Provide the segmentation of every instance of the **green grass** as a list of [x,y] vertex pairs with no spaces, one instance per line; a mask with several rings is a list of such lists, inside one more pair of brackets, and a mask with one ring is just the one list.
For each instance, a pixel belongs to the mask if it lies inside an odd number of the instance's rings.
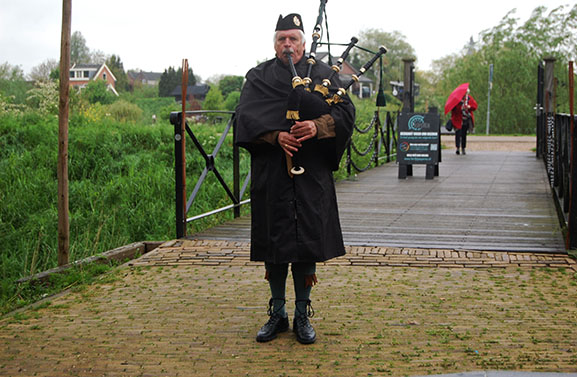
[[[105,121],[94,123],[70,117],[69,145],[70,261],[79,260],[135,241],[166,240],[175,238],[174,201],[174,156],[173,127],[166,121],[146,125]],[[28,114],[21,116],[0,116],[0,236],[3,246],[0,256],[0,306],[3,312],[13,307],[20,288],[15,283],[16,279],[55,267],[57,263],[57,180],[56,167],[58,142],[57,138],[58,126],[56,118],[46,118]],[[228,203],[225,192],[217,185],[213,176],[209,177],[188,215],[203,213]],[[194,125],[195,132],[210,154],[225,125]],[[232,186],[232,136],[230,134],[217,159],[217,166]],[[192,187],[204,166],[201,156],[193,151],[191,143],[187,157],[188,192],[192,192]],[[232,213],[224,213],[189,225],[189,231],[194,232],[232,217]],[[243,170],[248,170],[248,155],[243,154]]]
[[[11,289],[11,297],[1,302],[0,311],[0,315],[4,314],[10,311],[33,303],[68,289],[82,290],[86,285],[91,284],[97,281],[105,282],[110,282],[117,278],[114,273],[114,269],[119,263],[111,261],[106,263],[95,263],[83,266],[75,266],[61,273],[50,275],[46,281],[29,281],[14,285]],[[44,307],[51,306],[50,301],[45,301],[34,308],[37,310]]]

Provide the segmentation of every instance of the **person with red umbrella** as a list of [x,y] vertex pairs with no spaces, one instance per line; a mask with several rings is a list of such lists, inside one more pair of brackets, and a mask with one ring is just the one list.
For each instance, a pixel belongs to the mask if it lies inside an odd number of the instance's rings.
[[474,115],[473,113],[478,107],[476,100],[470,95],[469,83],[465,83],[458,86],[451,94],[448,98],[445,105],[445,115],[451,110],[451,121],[455,130],[456,155],[466,154],[466,137],[469,130],[473,131],[474,127]]

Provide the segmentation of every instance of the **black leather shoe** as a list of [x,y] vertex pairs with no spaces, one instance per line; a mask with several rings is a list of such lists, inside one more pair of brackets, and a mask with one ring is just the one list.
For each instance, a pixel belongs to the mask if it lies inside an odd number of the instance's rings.
[[316,340],[316,333],[309,321],[307,314],[299,314],[294,318],[293,323],[293,330],[295,333],[298,341],[302,344],[313,344]]
[[288,317],[283,317],[279,314],[273,313],[270,317],[266,324],[258,331],[256,338],[257,342],[267,342],[272,340],[276,338],[278,333],[284,332],[288,330],[289,324]]

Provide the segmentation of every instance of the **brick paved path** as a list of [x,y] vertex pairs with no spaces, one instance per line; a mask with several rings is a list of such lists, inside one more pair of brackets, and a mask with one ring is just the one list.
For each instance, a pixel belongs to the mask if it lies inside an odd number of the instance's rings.
[[[262,265],[249,262],[247,245],[212,241],[171,241],[160,248],[117,270],[99,283],[52,298],[35,309],[30,309],[0,320],[0,376],[391,376],[419,375],[489,370],[577,372],[577,275],[574,262],[561,255],[505,254],[445,250],[385,249],[348,248],[350,255],[318,267],[320,281],[313,291],[312,299],[316,314],[312,320],[318,334],[318,342],[309,346],[300,345],[289,331],[270,343],[260,344],[254,340],[256,332],[266,319],[266,305],[269,296]],[[294,308],[294,294],[289,287],[287,294],[289,314]],[[429,267],[392,267],[392,264]]]
[[[577,271],[577,263],[566,254],[542,253],[527,253],[455,250],[400,248],[347,246],[347,255],[330,261],[326,265],[379,266],[410,267],[485,268],[534,267],[556,267],[569,268]],[[152,265],[205,265],[214,266],[226,264],[235,265],[261,265],[249,261],[249,243],[242,242],[215,240],[174,240],[166,243],[150,253],[130,264],[135,266]]]

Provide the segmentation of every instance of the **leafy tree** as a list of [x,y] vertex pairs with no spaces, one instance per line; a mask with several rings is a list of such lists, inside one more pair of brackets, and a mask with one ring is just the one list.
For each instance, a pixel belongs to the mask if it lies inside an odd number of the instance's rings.
[[23,71],[20,66],[14,66],[7,63],[0,64],[0,93],[3,94],[4,100],[12,104],[24,104],[26,100],[26,93],[30,86],[25,80]]
[[[398,81],[403,79],[403,58],[414,57],[415,53],[414,49],[405,39],[406,37],[398,31],[388,32],[375,28],[365,30],[360,32],[357,45],[377,53],[379,46],[383,45],[388,49],[387,53],[383,56],[383,78],[385,85],[392,81]],[[374,54],[355,47],[351,53],[350,62],[358,68],[365,64]],[[377,61],[365,75],[373,79],[379,78],[379,65]]]
[[219,81],[218,86],[224,97],[227,97],[229,93],[236,91],[240,92],[244,80],[244,76],[225,76]]
[[38,65],[33,67],[28,75],[31,80],[36,81],[47,81],[52,80],[51,74],[54,70],[59,68],[59,62],[54,59],[48,59]]
[[240,91],[232,91],[227,95],[225,100],[224,103],[224,108],[229,111],[234,111],[239,102],[240,98]]
[[[565,6],[558,7],[547,13],[546,7],[537,7],[526,22],[520,25],[518,19],[514,17],[514,11],[508,12],[498,25],[481,33],[479,42],[472,54],[451,56],[434,62],[434,77],[431,81],[436,83],[439,95],[444,100],[457,85],[464,82],[470,83],[473,96],[478,100],[479,108],[475,114],[477,129],[483,130],[486,123],[487,104],[485,99],[488,92],[488,73],[490,64],[494,65],[493,85],[491,92],[491,131],[495,133],[535,133],[534,106],[537,83],[537,66],[546,55],[556,57],[556,77],[563,79],[567,77],[566,70],[568,59],[577,55],[577,4],[569,12],[565,11]],[[557,99],[560,109],[567,107],[566,95],[560,94]]]
[[82,97],[86,98],[90,104],[100,103],[104,105],[113,103],[116,99],[115,95],[108,90],[106,83],[102,80],[94,80],[96,81],[91,81],[87,84],[86,88],[82,89]]
[[[159,81],[159,85],[158,89],[159,97],[169,97],[170,95],[176,87],[182,84],[182,67],[176,70],[172,67],[170,67],[164,71]],[[188,85],[190,86],[196,84],[196,79],[191,68],[188,68]]]
[[71,64],[85,63],[89,63],[91,58],[89,48],[87,47],[86,40],[83,35],[79,31],[75,31],[71,36],[70,45],[71,60]]
[[49,79],[54,81],[55,80],[59,80],[60,78],[60,69],[58,65],[57,67],[52,70],[49,75]]
[[216,86],[212,86],[207,94],[205,99],[203,103],[203,109],[208,110],[224,110],[224,99],[221,91]]
[[0,80],[6,81],[15,80],[22,80],[24,79],[24,75],[22,69],[18,66],[13,66],[11,65],[7,62],[6,62],[0,65]]
[[117,80],[115,84],[115,88],[120,91],[128,91],[128,81],[126,73],[124,69],[123,64],[119,56],[113,54],[106,60],[106,64],[110,69],[116,78]]
[[27,99],[30,107],[37,109],[40,114],[47,115],[57,115],[59,108],[59,95],[58,84],[56,81],[46,80],[37,80],[35,83],[35,87],[29,90]]
[[100,50],[96,50],[94,51],[90,51],[90,55],[88,63],[93,64],[100,64],[105,63],[107,59],[108,59],[106,54],[102,51]]

